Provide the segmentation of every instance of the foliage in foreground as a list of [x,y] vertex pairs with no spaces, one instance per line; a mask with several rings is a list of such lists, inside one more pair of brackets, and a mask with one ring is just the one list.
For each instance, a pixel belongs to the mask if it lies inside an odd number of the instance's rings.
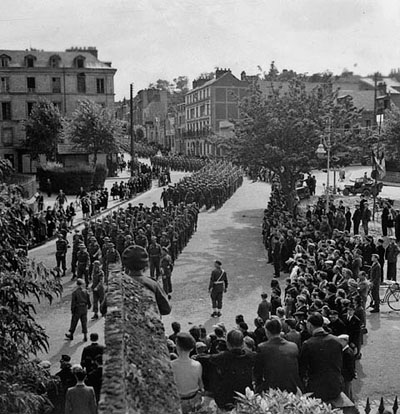
[[48,338],[44,329],[35,320],[35,303],[43,301],[51,303],[54,297],[61,294],[62,286],[60,281],[51,270],[47,269],[41,264],[30,260],[26,255],[27,230],[24,224],[24,219],[28,209],[16,187],[3,184],[0,189],[0,413],[24,413],[35,414],[41,411],[48,403],[44,393],[51,382],[50,378],[36,363],[32,362],[32,356],[48,350]]
[[266,392],[259,395],[254,394],[251,390],[246,389],[246,395],[239,395],[238,400],[238,404],[235,410],[233,410],[232,414],[314,414],[336,414],[340,412],[340,410],[334,409],[321,401],[321,400],[310,397],[309,394],[302,394],[299,390],[297,394],[290,393],[276,389],[270,389]]

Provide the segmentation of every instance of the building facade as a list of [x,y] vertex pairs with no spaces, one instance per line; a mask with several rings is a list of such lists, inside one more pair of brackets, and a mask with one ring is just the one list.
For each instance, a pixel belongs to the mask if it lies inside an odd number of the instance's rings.
[[148,142],[154,142],[167,147],[166,133],[168,113],[168,94],[166,90],[151,89],[139,90],[133,101],[133,118],[135,127],[140,126],[143,130],[146,138]]
[[193,89],[188,92],[185,97],[185,130],[183,133],[185,144],[185,154],[190,155],[205,156],[209,155],[218,156],[223,156],[223,149],[216,144],[211,142],[210,137],[218,138],[218,136],[225,136],[228,129],[232,131],[231,125],[236,121],[240,119],[240,113],[239,109],[240,101],[247,95],[249,86],[248,82],[240,80],[233,75],[229,69],[217,69],[213,79],[203,77],[193,81]]
[[44,97],[58,106],[62,115],[68,117],[76,108],[80,100],[89,99],[112,110],[114,105],[114,76],[117,70],[111,67],[111,62],[103,62],[98,59],[98,51],[94,46],[85,48],[72,48],[62,52],[51,52],[33,49],[23,51],[13,50],[0,50],[0,157],[9,159],[17,171],[24,172],[31,172],[35,170],[35,166],[24,146],[25,134],[22,122],[28,118],[35,102]]

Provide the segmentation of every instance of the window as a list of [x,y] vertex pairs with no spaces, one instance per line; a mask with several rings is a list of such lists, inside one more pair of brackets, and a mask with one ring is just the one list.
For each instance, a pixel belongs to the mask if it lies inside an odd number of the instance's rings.
[[102,94],[104,94],[105,90],[105,86],[104,88],[105,83],[103,78],[97,78],[96,81],[97,93]]
[[26,60],[26,66],[29,67],[34,67],[34,59],[32,57],[28,57]]
[[0,92],[5,93],[9,92],[9,78],[7,77],[1,77],[0,80]]
[[10,161],[12,166],[13,168],[15,164],[14,163],[14,154],[6,154],[5,153],[4,158]]
[[85,74],[83,73],[81,73],[77,75],[77,89],[78,93],[86,93],[86,85]]
[[371,128],[371,120],[366,120],[366,128],[369,128],[367,129]]
[[57,55],[55,55],[50,57],[49,64],[51,68],[58,68],[59,66],[60,60],[61,60],[59,56]]
[[27,102],[27,116],[30,117],[34,106],[35,104],[35,102]]
[[28,77],[27,80],[27,84],[28,92],[35,92],[36,86],[35,78],[33,77]]
[[5,56],[2,56],[1,59],[1,67],[8,67],[9,65],[9,58]]
[[[2,133],[2,142],[4,146],[12,146],[13,144],[13,129],[11,128],[3,128]],[[13,160],[14,159],[10,160],[12,163],[13,165]],[[7,159],[7,157],[5,154],[5,158]]]
[[11,102],[3,102],[1,103],[2,115],[2,120],[11,120]]
[[75,67],[80,68],[84,68],[84,64],[85,58],[82,56],[77,56],[79,57],[75,58]]
[[61,93],[61,78],[59,77],[53,77],[52,80],[52,89],[53,93]]

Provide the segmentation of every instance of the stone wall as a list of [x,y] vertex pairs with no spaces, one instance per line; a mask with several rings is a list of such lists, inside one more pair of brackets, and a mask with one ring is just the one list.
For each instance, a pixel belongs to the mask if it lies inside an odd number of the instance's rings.
[[108,311],[105,324],[105,339],[106,351],[104,359],[102,392],[99,407],[99,414],[161,414],[177,414],[181,412],[179,399],[170,364],[170,360],[165,338],[164,328],[157,310],[154,296],[148,290],[128,276],[120,272],[111,272],[107,297]]

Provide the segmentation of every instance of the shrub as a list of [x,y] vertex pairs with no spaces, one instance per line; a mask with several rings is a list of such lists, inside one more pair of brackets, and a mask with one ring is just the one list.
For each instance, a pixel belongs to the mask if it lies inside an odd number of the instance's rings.
[[50,166],[40,167],[37,171],[37,175],[39,182],[39,186],[42,191],[47,191],[46,184],[48,178],[50,179],[52,186],[52,192],[58,192],[61,188],[67,194],[75,195],[82,186],[85,190],[89,190],[93,181],[94,175],[94,171],[92,167],[84,165],[69,167],[64,167],[57,165],[52,165]]
[[105,164],[96,164],[92,184],[95,188],[99,188],[103,187],[108,174],[108,170]]
[[301,394],[300,390],[297,394],[290,393],[276,389],[270,389],[266,392],[259,395],[254,393],[248,389],[246,389],[246,395],[238,395],[238,404],[235,410],[233,410],[232,414],[262,414],[266,413],[271,414],[335,414],[341,411],[333,409],[328,405],[322,402],[321,400],[313,398],[306,394]]

